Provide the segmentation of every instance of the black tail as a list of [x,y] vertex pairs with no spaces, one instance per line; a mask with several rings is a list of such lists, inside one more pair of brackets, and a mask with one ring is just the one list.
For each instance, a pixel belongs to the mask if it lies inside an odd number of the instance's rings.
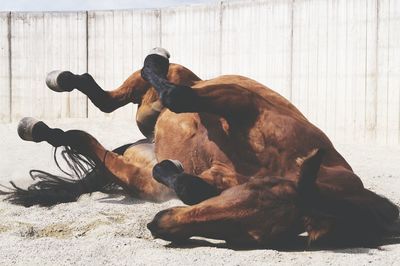
[[[102,163],[95,162],[67,146],[66,145],[60,153],[61,157],[69,168],[67,172],[61,167],[57,158],[59,153],[57,147],[54,152],[54,160],[57,166],[67,177],[63,177],[51,174],[43,171],[35,170],[30,171],[31,178],[36,181],[26,189],[22,189],[10,181],[12,188],[6,188],[8,191],[0,191],[0,195],[6,195],[6,200],[14,204],[21,205],[27,207],[35,205],[46,206],[51,206],[56,204],[76,201],[83,194],[95,192],[95,191],[110,192],[118,188],[115,177],[108,172]],[[114,150],[117,154],[122,154],[127,148],[134,144],[128,144]]]
[[320,221],[330,221],[335,224],[335,228],[334,233],[337,239],[363,242],[376,240],[386,235],[395,233],[395,223],[399,216],[399,210],[397,206],[384,197],[380,196],[369,190],[363,188],[346,192],[341,192],[341,189],[330,188],[318,188],[315,182],[322,160],[323,152],[319,149],[301,162],[298,186],[299,200],[302,208],[305,214],[313,219],[315,225]]

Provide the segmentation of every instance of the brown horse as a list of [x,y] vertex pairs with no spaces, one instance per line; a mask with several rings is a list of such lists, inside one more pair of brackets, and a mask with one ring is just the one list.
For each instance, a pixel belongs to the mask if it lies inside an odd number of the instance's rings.
[[46,141],[55,147],[65,146],[64,156],[77,175],[83,177],[76,182],[41,172],[32,173],[40,180],[26,190],[14,186],[15,190],[7,197],[10,201],[27,206],[35,204],[48,205],[75,200],[82,194],[101,189],[114,182],[120,185],[127,191],[143,199],[161,201],[177,196],[185,203],[192,206],[172,208],[158,213],[148,227],[154,236],[173,241],[183,240],[195,236],[201,236],[225,240],[232,244],[249,245],[253,244],[274,245],[287,243],[303,232],[307,232],[310,241],[323,240],[338,242],[360,241],[376,239],[387,233],[399,214],[397,207],[389,201],[364,188],[360,179],[337,151],[324,133],[312,124],[287,100],[277,93],[249,78],[231,75],[203,81],[188,69],[178,64],[170,64],[168,51],[156,47],[146,58],[142,69],[132,74],[120,87],[113,91],[103,91],[89,74],[77,75],[67,71],[56,71],[49,74],[46,82],[50,89],[60,92],[77,89],[86,95],[101,111],[110,112],[131,102],[138,104],[137,125],[147,139],[134,144],[121,147],[113,151],[106,150],[94,137],[83,131],[54,129],[32,118],[25,118],[20,122],[18,133],[23,139],[36,142]]

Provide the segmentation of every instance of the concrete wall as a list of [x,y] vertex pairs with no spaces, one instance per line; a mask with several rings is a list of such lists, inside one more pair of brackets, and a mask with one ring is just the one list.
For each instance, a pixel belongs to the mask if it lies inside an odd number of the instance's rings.
[[256,0],[221,2],[209,5],[198,5],[149,10],[104,11],[53,13],[0,13],[0,121],[5,122],[18,119],[22,116],[34,116],[44,118],[83,117],[107,117],[132,120],[135,108],[131,104],[111,114],[102,114],[83,96],[76,93],[56,94],[45,87],[44,80],[46,73],[54,69],[67,69],[80,73],[89,71],[105,90],[115,89],[132,72],[140,68],[147,50],[155,46],[163,46],[171,52],[171,61],[183,64],[205,79],[211,78],[221,74],[240,74],[256,79],[289,99],[313,122],[333,138],[346,141],[400,144],[400,34],[400,1],[394,0]]
[[[88,13],[88,73],[91,73],[100,86],[107,90],[116,88],[131,74],[142,67],[144,58],[149,50],[153,47],[160,46],[160,10],[147,10],[141,11],[129,10],[127,11],[97,11]],[[90,102],[88,104],[88,117],[103,117],[127,119],[132,119],[136,108],[134,105],[128,105],[109,114],[104,114]]]
[[10,25],[11,31],[11,119],[18,119],[24,116],[44,118],[86,117],[86,96],[77,92],[58,94],[45,88],[45,75],[53,69],[69,69],[75,72],[85,72],[87,63],[86,49],[86,13],[75,13],[11,13]]

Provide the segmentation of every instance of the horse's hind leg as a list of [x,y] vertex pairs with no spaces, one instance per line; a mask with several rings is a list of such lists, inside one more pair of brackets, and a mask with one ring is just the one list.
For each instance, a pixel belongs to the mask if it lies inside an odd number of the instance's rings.
[[53,71],[48,74],[46,81],[47,86],[54,91],[58,92],[71,91],[76,89],[87,95],[94,105],[104,112],[109,113],[129,103],[133,102],[137,103],[138,99],[135,99],[134,90],[138,93],[142,93],[148,87],[148,83],[143,80],[139,72],[134,73],[118,88],[112,91],[104,91],[95,81],[91,75],[87,73],[80,75],[74,74],[68,71]]
[[89,134],[83,131],[75,130],[64,131],[57,128],[50,128],[44,123],[31,118],[25,118],[21,120],[18,130],[18,132],[22,139],[37,142],[45,141],[55,147],[67,146],[81,155],[85,156],[93,160],[95,164],[103,166],[106,171],[116,179],[117,183],[122,185],[125,189],[144,199],[157,201],[164,200],[171,197],[173,193],[170,189],[155,181],[152,177],[152,168],[156,162],[154,153],[144,152],[145,156],[133,152],[127,156],[123,156],[107,150],[93,137]]
[[229,119],[232,118],[238,119],[242,116],[248,121],[258,115],[258,106],[263,103],[257,95],[245,89],[231,81],[231,84],[214,84],[202,85],[200,83],[191,87],[172,83],[167,80],[166,76],[168,72],[169,62],[168,57],[159,53],[157,54],[151,54],[146,57],[141,73],[143,78],[153,85],[157,92],[164,106],[177,113],[188,112],[207,112],[219,115]]

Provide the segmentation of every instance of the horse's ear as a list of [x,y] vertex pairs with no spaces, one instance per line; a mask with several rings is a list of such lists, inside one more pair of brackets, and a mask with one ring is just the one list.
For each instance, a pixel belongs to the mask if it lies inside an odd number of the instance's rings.
[[317,179],[318,174],[325,152],[323,149],[313,149],[307,156],[302,158],[298,158],[296,161],[299,166],[298,180],[298,185],[299,189],[306,189],[304,190],[310,189],[310,187],[314,184],[316,179]]

